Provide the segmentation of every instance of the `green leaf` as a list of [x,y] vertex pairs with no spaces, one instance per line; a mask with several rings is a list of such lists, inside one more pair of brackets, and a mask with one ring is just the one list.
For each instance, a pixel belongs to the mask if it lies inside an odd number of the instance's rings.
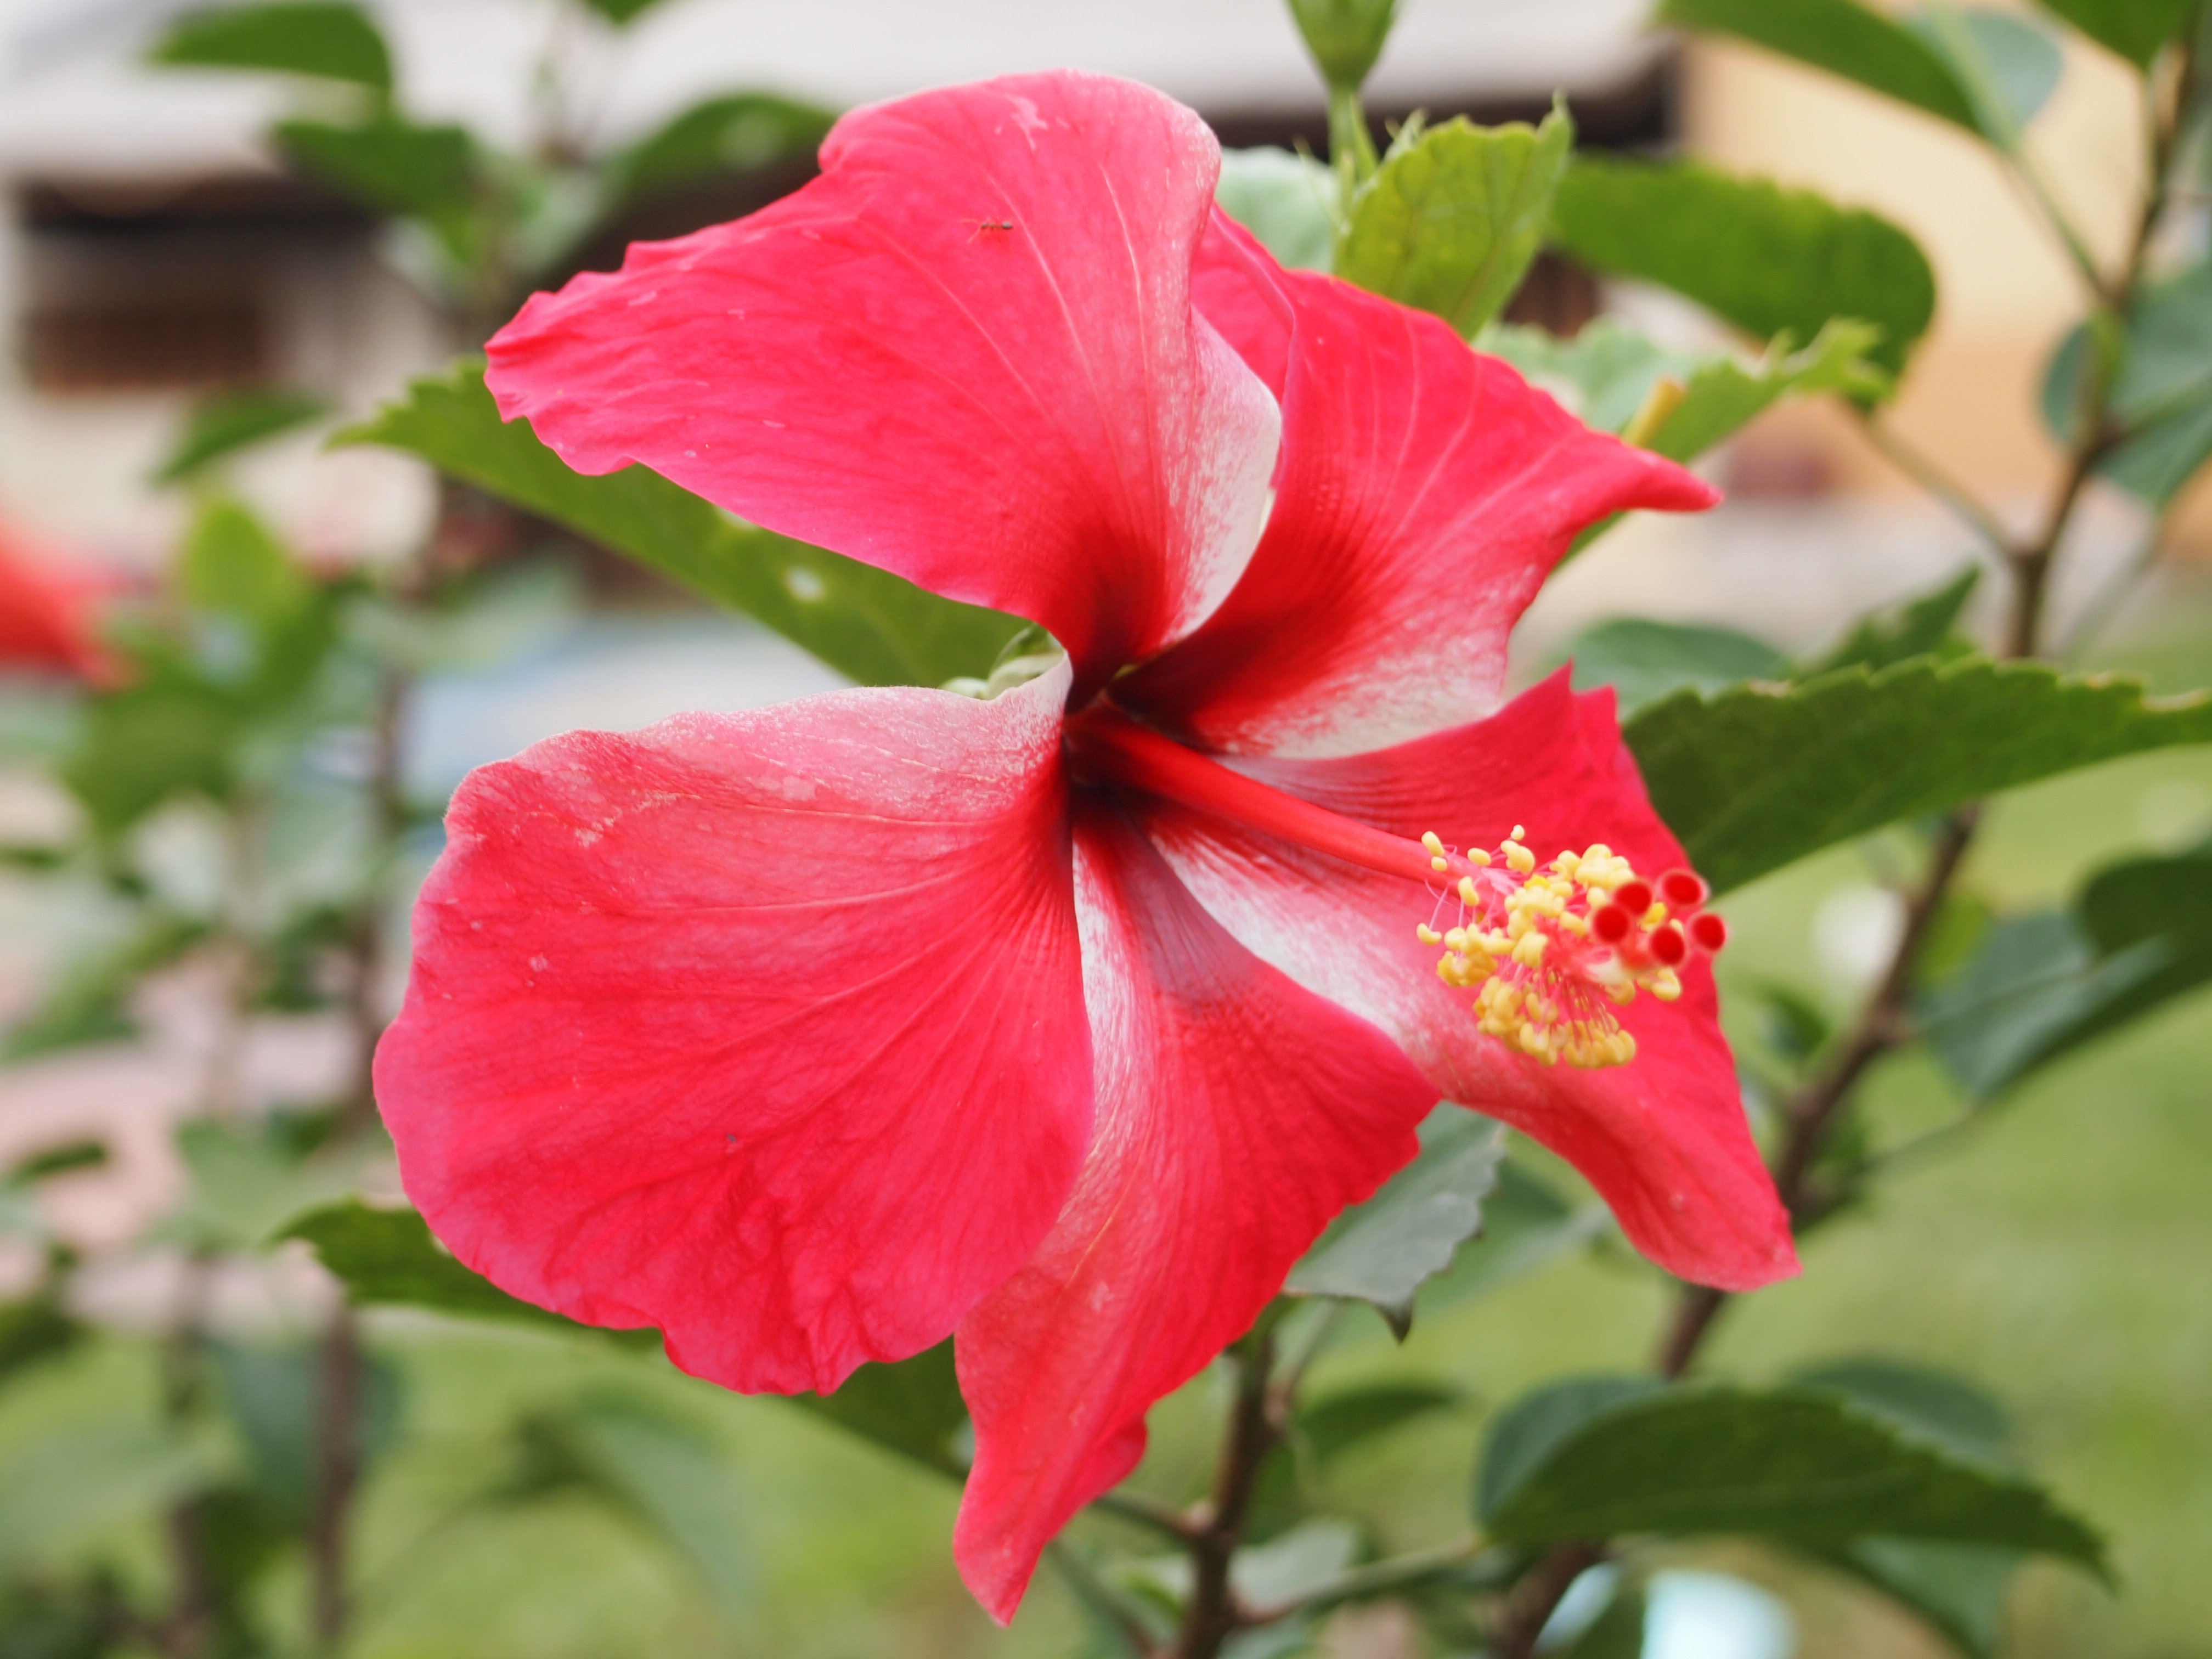
[[2106,1575],[2104,1545],[2094,1532],[2028,1481],[1978,1460],[1961,1459],[1829,1389],[1703,1388],[1625,1392],[1615,1379],[1616,1395],[1546,1437],[1534,1455],[1521,1455],[1502,1477],[1484,1470],[1480,1519],[1494,1539],[1526,1544],[1646,1534],[1673,1535],[1745,1534],[1818,1545],[1875,1536],[2008,1547],[2056,1555]]
[[1917,1011],[1922,1030],[1942,1062],[1973,1099],[1989,1100],[2078,1045],[2110,1033],[2212,981],[2212,848],[2202,848],[2180,855],[2134,859],[2100,870],[2083,888],[2070,914],[2040,913],[2005,919],[1989,928],[1974,956],[1960,972],[1923,995]]
[[[295,1525],[306,1523],[311,1512],[317,1462],[321,1450],[323,1391],[326,1384],[325,1357],[319,1345],[296,1344],[283,1347],[252,1347],[217,1340],[209,1348],[230,1417],[246,1450],[257,1491]],[[351,1426],[356,1467],[366,1471],[389,1449],[398,1427],[402,1400],[401,1377],[389,1364],[372,1356],[358,1356],[355,1384],[357,1404]]]
[[359,6],[319,0],[289,2],[198,12],[179,20],[150,52],[151,62],[171,65],[276,71],[355,82],[387,94],[392,87],[392,65],[388,48],[374,22]]
[[2197,0],[2038,0],[2044,9],[2065,20],[2078,30],[2139,67],[2148,68],[2161,46],[2179,34],[2196,8]]
[[522,1499],[549,1493],[580,1492],[606,1504],[647,1531],[694,1571],[726,1622],[743,1626],[759,1591],[749,1564],[747,1495],[721,1446],[691,1424],[630,1393],[597,1393],[526,1419],[522,1428],[526,1474],[507,1496]]
[[1574,690],[1583,691],[1608,684],[1614,689],[1623,720],[1684,687],[1705,695],[1749,681],[1778,681],[1788,678],[1791,666],[1786,655],[1763,641],[1731,629],[1627,617],[1601,623],[1584,632],[1569,647]]
[[1976,1385],[1953,1375],[1876,1356],[1823,1362],[1796,1371],[1790,1380],[1795,1386],[1831,1390],[1850,1399],[1861,1407],[1963,1457],[1995,1462],[2002,1458],[2012,1430],[2003,1407]]
[[274,1234],[271,1242],[298,1237],[313,1246],[323,1266],[344,1285],[348,1302],[356,1306],[403,1305],[423,1308],[462,1317],[514,1322],[542,1328],[611,1336],[630,1346],[657,1346],[659,1334],[649,1331],[601,1331],[509,1296],[453,1257],[434,1237],[422,1217],[412,1210],[380,1209],[350,1198],[300,1213]]
[[1879,326],[1882,337],[1864,356],[1894,375],[1933,319],[1936,293],[1932,268],[1911,235],[1871,212],[1844,209],[1811,191],[1783,189],[1771,181],[1736,178],[1689,161],[1656,162],[1583,155],[1568,168],[1553,203],[1553,238],[1565,252],[1597,270],[1658,283],[1691,299],[1762,341],[1787,331],[1796,339],[1815,340],[1834,319],[1856,319]]
[[1646,1645],[1648,1612],[1647,1595],[1644,1585],[1632,1581],[1620,1585],[1599,1616],[1569,1644],[1556,1650],[1556,1659],[1643,1659]]
[[1498,1508],[1559,1448],[1593,1419],[1620,1404],[1662,1391],[1666,1385],[1653,1377],[1624,1376],[1592,1376],[1568,1378],[1540,1387],[1507,1407],[1493,1419],[1486,1434],[1474,1492],[1474,1510],[1478,1518],[1486,1517]]
[[455,125],[419,125],[385,112],[357,126],[304,120],[281,122],[272,130],[276,143],[306,171],[374,211],[428,220],[455,258],[466,258],[473,247],[471,216],[478,189],[478,160],[474,140],[466,129]]
[[1601,1202],[1573,1206],[1510,1157],[1499,1165],[1496,1186],[1484,1200],[1480,1235],[1461,1249],[1450,1268],[1422,1288],[1424,1307],[1440,1307],[1480,1296],[1540,1267],[1599,1236],[1611,1224],[1610,1214]]
[[150,480],[157,485],[176,484],[200,472],[215,461],[322,417],[327,411],[327,404],[312,394],[279,390],[249,390],[217,395],[196,404],[177,442]]
[[1890,377],[1866,360],[1881,335],[1874,325],[1846,320],[1832,321],[1808,347],[1794,351],[1790,335],[1778,335],[1760,358],[1747,363],[1731,353],[1698,355],[1670,351],[1624,327],[1616,319],[1601,317],[1566,341],[1536,328],[1495,325],[1477,342],[1479,348],[1504,357],[1530,380],[1557,393],[1591,426],[1619,434],[1643,410],[1660,380],[1673,381],[1682,395],[1655,428],[1638,435],[1643,446],[1680,462],[1692,461],[1784,398],[1833,392],[1866,402],[1887,394]]
[[1273,148],[1224,150],[1215,199],[1221,209],[1261,241],[1279,263],[1289,268],[1330,271],[1334,267],[1338,184],[1334,171],[1311,156]]
[[1470,337],[1501,311],[1517,289],[1540,244],[1547,217],[1572,149],[1575,129],[1561,103],[1536,128],[1519,122],[1486,129],[1457,118],[1395,146],[1353,201],[1338,246],[1334,271],[1346,281],[1441,317]]
[[1293,19],[1313,58],[1330,88],[1356,90],[1364,83],[1380,55],[1395,21],[1397,0],[1289,0]]
[[1729,34],[1858,83],[1966,129],[1977,131],[1976,110],[1941,55],[1913,30],[1854,0],[1662,0],[1656,21],[1686,29]]
[[1972,647],[1954,638],[1955,623],[1980,581],[1981,568],[1971,564],[1952,582],[1891,612],[1863,618],[1839,646],[1799,670],[1799,678],[1808,678],[1855,666],[1875,672],[1920,656],[1966,654]]
[[1912,1610],[1972,1659],[1992,1659],[2002,1642],[2007,1591],[2027,1554],[2003,1547],[1948,1544],[1870,1536],[1838,1546],[1794,1546],[1798,1551],[1862,1581]]
[[0,1048],[0,1061],[16,1061],[62,1048],[130,1036],[137,1030],[130,1011],[130,1001],[146,975],[180,957],[206,935],[201,922],[157,915],[146,920],[125,941],[68,967],[46,996],[9,1029]]
[[179,584],[185,599],[201,611],[234,617],[265,636],[277,634],[292,623],[313,598],[313,587],[259,520],[235,501],[218,500],[204,507],[188,533],[179,562]]
[[2127,435],[2099,465],[2100,473],[2154,506],[2171,501],[2212,455],[2212,261],[2206,261],[2145,290],[2130,311],[2121,363],[2112,389],[2111,411]]
[[1707,699],[1686,690],[1643,711],[1624,729],[1656,808],[1716,890],[1730,889],[1814,852],[1904,818],[1928,814],[2069,770],[2155,748],[2212,740],[2212,698],[2148,699],[2140,683],[2103,677],[2066,678],[2045,665],[1967,658],[1947,661],[1917,659],[1875,673],[1856,667],[1787,688],[1742,687]]
[[234,751],[246,718],[234,696],[168,669],[156,669],[119,692],[97,699],[87,711],[71,750],[60,763],[59,775],[86,810],[95,830],[106,838],[118,835],[167,799],[195,792],[216,801],[227,798],[236,783]]
[[526,422],[502,424],[477,364],[463,363],[443,377],[416,381],[406,403],[388,407],[371,422],[338,434],[334,443],[377,443],[416,455],[445,472],[590,538],[664,573],[719,605],[747,612],[860,684],[937,685],[957,675],[984,672],[1023,624],[1000,613],[939,598],[884,572],[736,520],[641,465],[597,478],[574,472],[537,439]]
[[0,1382],[13,1379],[15,1373],[40,1362],[71,1351],[87,1333],[86,1328],[63,1310],[51,1288],[22,1300],[0,1304]]
[[812,156],[837,118],[832,111],[771,94],[750,92],[717,96],[691,106],[612,159],[609,166],[610,194],[619,201],[679,188],[718,175],[747,173],[782,161]]
[[2024,131],[2047,102],[2062,78],[2064,58],[2057,42],[2038,25],[2009,13],[1950,5],[1947,0],[1936,0],[1907,23],[1943,62],[1975,109],[1978,128],[1991,142],[2007,149],[2017,148]]
[[948,1340],[900,1363],[862,1364],[832,1395],[793,1395],[791,1401],[858,1436],[956,1479],[963,1477],[968,1460],[960,1444],[969,1419],[955,1372],[952,1342]]
[[1301,1404],[1292,1431],[1319,1464],[1325,1464],[1364,1443],[1431,1413],[1457,1407],[1464,1396],[1450,1385],[1415,1382],[1392,1382],[1335,1391]]
[[592,10],[617,27],[625,27],[658,3],[660,0],[582,0]]
[[1423,1282],[1448,1267],[1459,1246],[1481,1225],[1481,1200],[1492,1186],[1504,1150],[1503,1131],[1492,1121],[1455,1104],[1445,1102],[1419,1126],[1419,1154],[1367,1200],[1346,1211],[1291,1271],[1284,1288],[1291,1295],[1337,1297],[1369,1302],[1402,1337],[1410,1326],[1414,1294]]
[[218,1454],[210,1443],[181,1439],[166,1426],[128,1417],[105,1415],[43,1431],[15,1446],[0,1463],[0,1574],[11,1575],[27,1564],[53,1560],[88,1535],[116,1524],[151,1514],[206,1480],[218,1466]]

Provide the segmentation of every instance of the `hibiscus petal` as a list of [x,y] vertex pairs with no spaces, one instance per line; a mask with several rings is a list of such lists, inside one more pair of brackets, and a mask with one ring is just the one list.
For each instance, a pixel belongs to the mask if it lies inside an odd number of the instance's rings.
[[1249,1327],[1309,1246],[1340,1208],[1365,1196],[1418,1151],[1414,1127],[1435,1103],[1435,1091],[1381,1033],[1253,958],[1200,908],[1144,840],[1114,808],[1079,810],[1076,886],[1097,1075],[1097,1127],[1091,1154],[1065,1212],[1034,1258],[961,1322],[955,1352],[978,1437],[955,1540],[962,1572],[980,1601],[1001,1621],[1012,1616],[1044,1546],[1084,1504],[1127,1474],[1143,1454],[1146,1411]]
[[[1681,1278],[1729,1289],[1748,1290],[1796,1271],[1787,1219],[1749,1132],[1708,965],[1687,968],[1682,997],[1671,1006],[1642,995],[1618,1015],[1638,1044],[1632,1063],[1595,1071],[1543,1066],[1478,1030],[1468,994],[1445,987],[1435,972],[1437,951],[1415,939],[1415,925],[1431,920],[1435,901],[1420,884],[1352,866],[1178,806],[1147,802],[1142,811],[1148,831],[1198,897],[1244,945],[1305,985],[1388,1030],[1442,1094],[1513,1125],[1568,1159],[1594,1183],[1641,1252]],[[1687,863],[1680,848],[1651,811],[1614,719],[1610,691],[1575,697],[1561,673],[1517,699],[1490,720],[1375,753],[1334,760],[1242,762],[1239,769],[1368,823],[1409,836],[1432,830],[1454,844],[1492,848],[1519,823],[1539,857],[1602,841],[1651,876]]]
[[458,1257],[513,1294],[597,1325],[659,1327],[684,1369],[742,1390],[833,1389],[861,1360],[901,1358],[942,1340],[968,1308],[1028,1256],[1059,1214],[1088,1146],[1092,1091],[1058,738],[1065,668],[988,703],[921,690],[844,691],[750,714],[684,715],[635,735],[574,732],[471,775],[448,815],[449,844],[415,912],[415,967],[404,1011],[378,1049],[375,1085],[410,1195]]
[[940,593],[1017,612],[1047,627],[1077,658],[1079,691],[1194,627],[1235,583],[1260,533],[1280,426],[1273,399],[1190,304],[1191,265],[1209,213],[1219,151],[1202,122],[1164,96],[1129,82],[1067,72],[1014,77],[925,94],[848,114],[823,145],[822,177],[759,214],[671,242],[633,247],[621,273],[580,275],[557,295],[538,295],[491,343],[489,382],[507,416],[523,416],[579,471],[603,474],[635,460],[759,523],[896,572]]
[[1242,582],[1199,630],[1115,687],[1115,696],[1189,738],[1231,752],[1319,756],[1347,755],[1449,727],[1489,714],[1500,701],[1509,630],[1581,529],[1622,509],[1694,510],[1713,505],[1717,494],[1673,463],[1584,427],[1504,362],[1472,352],[1443,321],[1313,273],[1273,270],[1273,282],[1296,316],[1286,356],[1280,313],[1257,292],[1266,254],[1224,220],[1205,245],[1197,292],[1206,313],[1263,377],[1281,373],[1285,432],[1276,508]]

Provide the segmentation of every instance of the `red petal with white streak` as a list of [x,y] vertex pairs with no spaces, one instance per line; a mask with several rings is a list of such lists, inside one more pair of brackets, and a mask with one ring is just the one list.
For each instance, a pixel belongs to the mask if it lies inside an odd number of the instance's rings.
[[1045,1545],[1084,1504],[1127,1475],[1143,1454],[1146,1411],[1247,1329],[1336,1212],[1367,1195],[1418,1151],[1415,1127],[1435,1102],[1435,1091],[1380,1033],[1255,959],[1201,909],[1140,835],[1112,807],[1078,812],[1077,892],[1097,1072],[1097,1127],[1091,1154],[1063,1216],[1032,1260],[962,1322],[955,1351],[978,1439],[956,1534],[956,1553],[969,1588],[998,1619],[1012,1617]]
[[659,1327],[683,1368],[740,1390],[831,1390],[862,1360],[900,1358],[932,1345],[1031,1252],[1061,1209],[1088,1145],[1092,1095],[1059,740],[1065,669],[987,703],[922,690],[840,692],[750,714],[684,715],[635,735],[574,732],[471,775],[448,815],[449,845],[418,903],[408,1003],[376,1054],[376,1089],[410,1195],[458,1257],[511,1293],[592,1324]]
[[637,461],[750,520],[895,572],[939,593],[1016,612],[1046,626],[1075,656],[1079,691],[1194,627],[1237,580],[1259,535],[1280,425],[1273,399],[1191,305],[1191,266],[1210,211],[1219,151],[1192,112],[1135,83],[1061,71],[929,92],[847,115],[823,145],[822,177],[760,213],[671,242],[634,246],[620,274],[579,276],[557,295],[538,295],[491,343],[489,380],[507,416],[523,416],[571,467],[596,475]]
[[[1479,1031],[1468,993],[1446,988],[1434,971],[1438,951],[1413,936],[1435,902],[1422,884],[1359,868],[1177,806],[1147,803],[1145,824],[1170,862],[1213,915],[1260,957],[1389,1032],[1443,1095],[1511,1124],[1569,1159],[1600,1191],[1638,1249],[1681,1278],[1732,1290],[1752,1289],[1796,1270],[1787,1218],[1749,1133],[1708,966],[1689,968],[1681,999],[1669,1006],[1643,994],[1618,1015],[1638,1044],[1631,1064],[1596,1071],[1543,1066]],[[1490,720],[1381,751],[1336,760],[1240,762],[1238,769],[1347,816],[1404,836],[1434,830],[1453,846],[1492,847],[1521,823],[1538,859],[1601,841],[1651,875],[1688,861],[1651,809],[1614,720],[1610,691],[1575,697],[1562,673],[1522,696]]]
[[1267,256],[1224,219],[1205,245],[1199,289],[1201,307],[1263,377],[1281,374],[1285,429],[1277,506],[1241,584],[1195,634],[1115,686],[1115,700],[1209,747],[1248,754],[1345,756],[1445,729],[1490,714],[1499,702],[1510,629],[1581,529],[1626,509],[1696,510],[1714,505],[1717,494],[1674,464],[1584,427],[1504,362],[1474,353],[1443,321],[1316,274],[1273,269],[1273,285],[1294,319],[1285,346],[1284,311],[1266,291]]

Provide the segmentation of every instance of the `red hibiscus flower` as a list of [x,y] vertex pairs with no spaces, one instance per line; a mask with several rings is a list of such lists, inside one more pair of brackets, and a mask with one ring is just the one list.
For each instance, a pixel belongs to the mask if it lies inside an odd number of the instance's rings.
[[1507,629],[1580,527],[1621,508],[1705,507],[1708,489],[1668,464],[1589,431],[1431,319],[1273,262],[1211,208],[1218,148],[1191,112],[1136,85],[1057,74],[934,92],[848,116],[824,145],[823,177],[784,202],[538,296],[490,347],[494,392],[580,471],[641,463],[754,520],[1042,624],[1066,660],[988,701],[930,690],[854,690],[750,714],[685,715],[637,734],[571,733],[470,778],[416,915],[414,978],[376,1071],[410,1194],[459,1257],[512,1292],[589,1322],[659,1328],[679,1366],[741,1390],[833,1389],[860,1361],[908,1357],[951,1334],[977,1440],[955,1547],[986,1607],[1009,1618],[1051,1535],[1139,1459],[1147,1408],[1247,1328],[1328,1220],[1407,1162],[1437,1096],[1479,1107],[1559,1151],[1590,1176],[1643,1251],[1685,1277],[1741,1289],[1793,1269],[1786,1223],[1748,1136],[1703,955],[1720,937],[1620,742],[1609,693],[1577,698],[1556,678],[1498,711]]
[[100,641],[95,627],[97,605],[113,584],[72,569],[7,527],[0,526],[0,670],[20,669],[68,674],[98,684],[112,683],[120,670],[115,659]]

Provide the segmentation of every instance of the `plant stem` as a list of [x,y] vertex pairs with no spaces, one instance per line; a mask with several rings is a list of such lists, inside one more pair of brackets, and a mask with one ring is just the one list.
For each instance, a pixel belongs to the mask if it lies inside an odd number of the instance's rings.
[[1237,1370],[1237,1392],[1231,1408],[1213,1492],[1188,1542],[1193,1566],[1192,1593],[1171,1652],[1175,1659],[1214,1659],[1229,1637],[1249,1620],[1237,1603],[1230,1583],[1230,1571],[1255,1486],[1267,1455],[1281,1438],[1287,1396],[1271,1385],[1273,1346],[1271,1315],[1262,1315],[1261,1322],[1231,1351]]
[[312,1626],[319,1650],[337,1651],[345,1633],[349,1609],[347,1548],[350,1506],[358,1484],[362,1358],[352,1311],[341,1300],[325,1332],[321,1349],[321,1370],[313,1496],[308,1539],[312,1591]]

